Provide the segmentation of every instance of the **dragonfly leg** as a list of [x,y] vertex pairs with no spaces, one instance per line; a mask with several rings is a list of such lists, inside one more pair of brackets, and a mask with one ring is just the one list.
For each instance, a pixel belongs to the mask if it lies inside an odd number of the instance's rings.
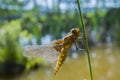
[[77,42],[74,43],[74,44],[76,48],[77,52],[79,50],[78,47]]

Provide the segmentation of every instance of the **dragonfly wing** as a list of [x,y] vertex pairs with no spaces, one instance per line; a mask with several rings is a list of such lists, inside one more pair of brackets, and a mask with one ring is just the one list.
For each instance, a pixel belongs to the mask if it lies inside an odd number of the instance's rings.
[[29,57],[37,58],[41,58],[46,60],[52,62],[56,61],[59,54],[59,52],[54,48],[52,47],[54,46],[48,45],[38,45],[34,46],[25,46],[23,51],[23,55]]

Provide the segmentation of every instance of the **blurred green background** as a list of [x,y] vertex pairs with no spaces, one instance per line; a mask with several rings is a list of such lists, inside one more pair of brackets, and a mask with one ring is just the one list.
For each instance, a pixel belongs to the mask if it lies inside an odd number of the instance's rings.
[[[24,46],[29,45],[34,45],[49,44],[51,41],[59,39],[64,37],[70,29],[78,26],[82,32],[80,24],[80,22],[77,5],[76,0],[0,0],[0,80],[47,80],[50,76],[51,71],[49,71],[54,69],[50,67],[50,64],[47,64],[44,60],[40,59],[31,59],[27,58],[22,55],[22,50]],[[89,44],[91,60],[92,60],[93,75],[95,80],[119,80],[120,76],[120,69],[119,71],[120,65],[119,63],[120,59],[120,4],[120,0],[80,0],[81,8],[82,8],[83,16],[86,28],[87,36]],[[58,73],[55,80],[90,80],[89,75],[88,63],[87,62],[86,55],[85,51],[79,51],[77,55],[75,49],[71,49],[69,53],[71,53],[70,54],[65,63],[62,70]],[[84,49],[84,42],[82,39],[80,43],[80,48]]]

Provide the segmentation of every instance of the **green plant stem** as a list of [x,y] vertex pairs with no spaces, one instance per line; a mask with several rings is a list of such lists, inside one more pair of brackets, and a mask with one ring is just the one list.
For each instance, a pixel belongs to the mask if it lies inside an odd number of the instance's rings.
[[86,36],[85,26],[83,20],[83,18],[80,5],[79,0],[76,0],[77,2],[79,12],[81,24],[83,30],[83,34],[85,43],[85,49],[87,53],[87,55],[89,66],[90,74],[91,80],[93,80],[92,70],[90,58],[89,51],[88,42]]

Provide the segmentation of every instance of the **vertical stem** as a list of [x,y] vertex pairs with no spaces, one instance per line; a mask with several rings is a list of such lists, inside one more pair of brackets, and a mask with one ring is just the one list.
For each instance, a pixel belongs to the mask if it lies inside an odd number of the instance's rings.
[[89,51],[88,42],[86,36],[85,26],[83,20],[83,18],[80,5],[79,0],[76,0],[77,2],[79,12],[81,24],[83,31],[84,38],[85,44],[85,49],[87,53],[87,55],[89,66],[90,74],[91,80],[93,80],[92,70],[90,58]]

